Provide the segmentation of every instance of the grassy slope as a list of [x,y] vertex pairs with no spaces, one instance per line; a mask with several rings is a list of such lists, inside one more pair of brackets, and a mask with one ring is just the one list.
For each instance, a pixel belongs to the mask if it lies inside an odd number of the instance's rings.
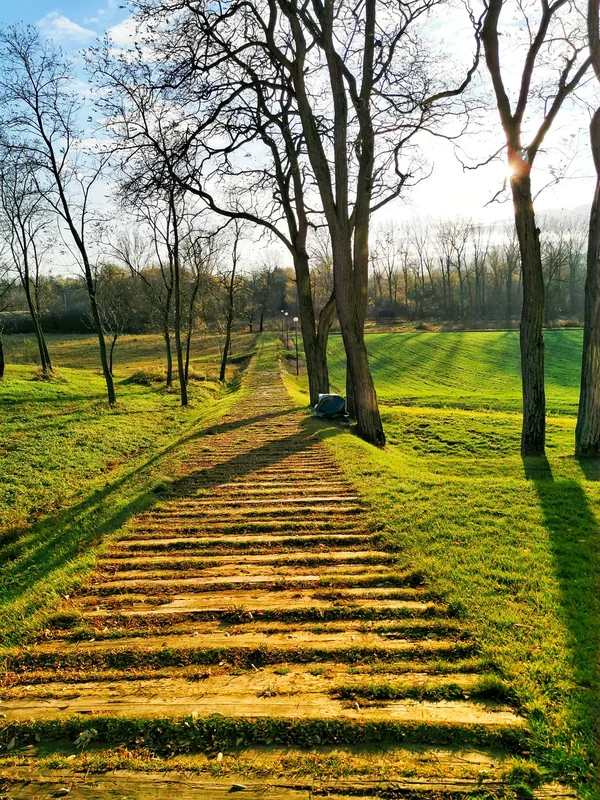
[[[208,379],[192,381],[190,389],[190,408],[181,409],[176,388],[167,392],[159,382],[147,386],[126,382],[130,374],[145,368],[155,372],[162,354],[158,337],[127,337],[115,370],[118,404],[111,410],[105,400],[103,379],[95,369],[96,353],[92,337],[51,337],[50,346],[60,378],[52,383],[35,379],[35,367],[9,363],[27,356],[27,345],[23,346],[23,337],[6,337],[9,366],[0,387],[0,403],[5,410],[0,423],[0,457],[2,464],[0,498],[0,640],[17,641],[42,622],[46,610],[91,568],[100,539],[154,499],[162,481],[176,473],[184,444],[199,435],[198,429],[223,413],[234,398],[211,378],[217,368],[216,342],[210,339],[197,344],[192,368]],[[253,347],[254,337],[240,336],[235,339],[234,361]]]
[[[431,587],[462,610],[481,645],[482,652],[511,683],[533,728],[532,751],[537,763],[552,775],[585,786],[584,795],[597,798],[600,635],[600,486],[598,465],[579,465],[572,457],[581,336],[577,331],[554,331],[546,334],[549,408],[561,415],[549,418],[549,459],[524,463],[518,454],[520,427],[517,333],[385,334],[367,337],[389,445],[383,453],[354,437],[340,435],[327,438],[347,470],[370,501],[388,536],[404,550],[407,564],[424,570]],[[336,336],[331,343],[332,386],[341,391],[344,379],[341,341]],[[303,382],[287,377],[291,390],[306,403]]]
[[[518,343],[518,331],[503,332],[441,333],[374,334],[368,336],[369,354],[380,400],[386,404],[413,404],[422,406],[488,410],[519,411],[521,404]],[[576,413],[577,406],[582,330],[556,330],[545,332],[547,355],[547,400],[549,413]],[[341,336],[331,338],[331,379],[337,390],[344,386],[344,362]]]

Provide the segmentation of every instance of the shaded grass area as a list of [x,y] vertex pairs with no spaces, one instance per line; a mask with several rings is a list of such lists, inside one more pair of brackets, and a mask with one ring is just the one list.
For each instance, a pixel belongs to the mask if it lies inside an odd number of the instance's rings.
[[[118,405],[111,409],[105,401],[103,379],[88,368],[59,367],[60,377],[52,382],[36,380],[35,367],[10,365],[0,388],[0,400],[5,410],[0,425],[0,456],[2,463],[0,494],[0,642],[22,641],[30,631],[39,627],[48,608],[80,581],[94,563],[97,547],[104,536],[119,528],[129,517],[152,504],[166,484],[181,469],[186,448],[235,401],[235,370],[228,386],[209,381],[192,382],[190,408],[180,408],[177,391],[166,391],[161,383],[142,385],[128,382],[117,369]],[[239,337],[235,354],[243,361],[255,344],[255,337]],[[138,370],[140,361],[132,360],[131,369]],[[85,357],[96,358],[95,349]],[[94,341],[87,340],[88,350]]]
[[[372,507],[374,516],[384,527],[384,536],[404,554],[403,568],[422,570],[429,592],[452,605],[481,648],[481,657],[499,672],[532,727],[531,753],[536,763],[551,776],[579,786],[583,797],[598,798],[600,693],[600,472],[595,462],[577,462],[571,455],[573,449],[580,338],[579,331],[546,332],[548,393],[557,415],[548,418],[548,458],[523,461],[518,454],[521,418],[510,410],[517,402],[519,389],[517,335],[512,333],[386,334],[368,337],[376,388],[384,400],[383,417],[389,445],[384,452],[324,425],[323,432],[343,468]],[[343,388],[338,339],[332,341],[334,387]],[[291,392],[301,402],[307,403],[303,380],[285,377]],[[438,356],[427,362],[427,351]]]
[[[371,366],[376,377],[376,387],[381,403],[469,409],[519,411],[521,407],[520,382],[519,335],[517,331],[482,332],[371,334],[366,337]],[[548,411],[555,414],[576,413],[578,398],[582,337],[582,330],[553,330],[544,332],[546,351],[546,384]],[[332,388],[344,394],[345,378],[345,359],[341,335],[330,338],[329,358]]]

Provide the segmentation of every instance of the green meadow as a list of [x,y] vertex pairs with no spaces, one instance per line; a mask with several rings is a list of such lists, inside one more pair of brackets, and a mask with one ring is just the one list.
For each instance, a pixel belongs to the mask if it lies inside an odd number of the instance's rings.
[[[597,463],[576,461],[572,455],[578,391],[582,331],[560,330],[545,333],[548,409],[548,458],[523,461],[519,455],[520,417],[518,332],[371,334],[367,343],[388,441],[383,452],[352,436],[333,435],[330,426],[322,431],[344,468],[370,502],[384,536],[401,550],[407,566],[421,569],[431,590],[454,605],[477,639],[483,657],[508,682],[533,731],[531,749],[541,774],[579,784],[586,796],[597,797],[600,700],[600,469]],[[345,367],[341,337],[332,336],[330,346],[331,389],[344,393]],[[300,402],[307,402],[304,379],[287,376],[288,388]]]
[[51,381],[41,379],[35,364],[35,347],[30,336],[5,336],[7,370],[0,384],[0,467],[0,609],[0,642],[20,641],[43,622],[45,610],[87,574],[94,562],[96,550],[103,538],[157,498],[154,489],[176,474],[187,442],[201,433],[204,425],[225,412],[234,398],[238,372],[254,348],[255,337],[240,333],[234,339],[227,384],[218,383],[219,348],[217,336],[197,337],[192,351],[190,366],[190,407],[180,407],[177,380],[171,389],[166,389],[162,340],[159,336],[125,336],[117,344],[114,370],[118,405],[109,408],[97,355],[97,343],[93,336],[48,336],[48,346],[53,360],[55,376]]
[[[518,334],[514,332],[372,334],[366,338],[388,438],[386,450],[377,449],[329,424],[322,425],[322,435],[372,508],[373,523],[407,568],[421,572],[431,593],[448,603],[477,641],[481,659],[508,685],[512,700],[531,726],[531,758],[521,766],[529,785],[556,778],[579,787],[581,797],[598,798],[598,743],[600,712],[600,469],[597,463],[576,461],[572,455],[578,389],[581,331],[562,330],[547,332],[548,458],[523,462],[519,454],[520,420]],[[49,337],[57,375],[51,383],[39,379],[27,339],[6,337],[8,369],[1,387],[0,455],[3,479],[0,488],[0,640],[17,644],[41,626],[56,602],[88,575],[101,543],[129,518],[154,503],[166,484],[185,470],[186,448],[242,398],[236,373],[255,346],[255,336],[236,335],[229,383],[217,383],[218,341],[210,336],[198,341],[193,352],[190,408],[180,409],[176,388],[164,389],[160,337],[126,337],[118,346],[115,371],[119,403],[113,410],[107,406],[92,337]],[[344,359],[341,338],[333,335],[330,348],[332,388],[344,392]],[[307,404],[305,377],[285,374],[286,386],[299,403]]]

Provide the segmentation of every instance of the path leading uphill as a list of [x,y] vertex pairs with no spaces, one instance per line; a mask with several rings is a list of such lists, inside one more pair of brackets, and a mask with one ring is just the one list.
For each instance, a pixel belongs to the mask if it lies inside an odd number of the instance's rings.
[[[217,798],[237,789],[243,796],[299,800],[325,793],[337,798],[498,791],[506,752],[519,750],[526,734],[524,723],[512,708],[489,699],[498,689],[478,658],[476,647],[442,603],[432,601],[417,574],[396,569],[398,553],[384,547],[356,488],[343,478],[327,446],[318,439],[318,425],[290,403],[274,357],[266,346],[245,377],[246,393],[236,410],[200,437],[187,464],[188,471],[152,509],[131,520],[101,558],[90,580],[54,617],[53,630],[27,648],[16,650],[5,665],[9,677],[2,701],[4,747],[24,754],[20,765],[4,771],[9,797],[50,797],[67,788],[71,797],[164,797],[173,790],[183,797]],[[173,771],[163,775],[126,772],[136,755]],[[120,771],[95,776],[86,771],[95,758]],[[57,752],[73,766],[58,764],[42,760]],[[546,796],[559,796],[557,787],[545,791]]]

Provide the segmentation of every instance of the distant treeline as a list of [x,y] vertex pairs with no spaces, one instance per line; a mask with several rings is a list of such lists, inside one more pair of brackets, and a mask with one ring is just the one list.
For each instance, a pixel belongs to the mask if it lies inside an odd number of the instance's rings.
[[[376,231],[371,257],[372,268],[369,284],[369,316],[383,322],[397,320],[440,320],[459,323],[484,321],[508,324],[520,315],[522,302],[522,278],[518,243],[511,228],[483,226],[463,218],[435,223],[418,221],[403,227],[391,225],[383,226]],[[583,321],[587,236],[587,222],[574,217],[556,218],[540,219],[540,236],[545,295],[544,320],[547,325],[563,319],[577,325]]]
[[[485,323],[510,327],[520,314],[522,299],[521,269],[518,244],[509,227],[489,228],[464,219],[436,222],[418,220],[403,226],[389,224],[376,228],[372,250],[367,317],[385,325],[403,321],[469,324]],[[559,220],[550,217],[542,220],[541,236],[545,292],[545,324],[562,322],[577,325],[583,322],[586,233],[585,222],[572,217]],[[123,267],[106,264],[97,272],[98,293],[107,331],[134,334],[162,331],[164,326],[159,307],[164,285],[161,269],[149,266],[137,274]],[[272,254],[256,269],[237,276],[234,291],[234,326],[256,330],[277,327],[299,314],[293,270],[280,267]],[[84,333],[93,331],[88,295],[83,277],[58,278],[39,276],[37,290],[42,328],[47,333]],[[192,327],[218,331],[222,328],[224,283],[217,274],[204,274],[201,283],[183,267],[182,302],[188,305],[195,286],[198,294],[193,303]],[[21,283],[0,282],[4,310],[0,315],[0,327],[7,333],[35,333]],[[312,288],[317,312],[325,305],[333,289],[331,259],[326,247],[315,248],[311,262]]]
[[[132,334],[162,332],[160,300],[165,292],[162,273],[159,268],[151,266],[136,274],[123,267],[107,264],[99,269],[97,275],[98,294],[107,333]],[[265,264],[248,275],[240,275],[234,288],[236,325],[256,330],[281,323],[281,310],[288,311],[288,317],[292,318],[296,310],[294,284],[290,277],[290,271],[270,264]],[[41,276],[37,280],[36,297],[39,306],[41,326],[45,333],[70,334],[86,334],[94,331],[87,291],[83,277],[60,278]],[[192,328],[219,331],[222,326],[224,289],[218,275],[204,274],[199,282],[183,268],[182,299],[188,307],[192,304]],[[21,282],[6,280],[0,282],[0,294],[3,308],[0,312],[0,331],[6,334],[35,334],[34,322],[28,309],[25,293]],[[191,304],[194,287],[198,294]]]

